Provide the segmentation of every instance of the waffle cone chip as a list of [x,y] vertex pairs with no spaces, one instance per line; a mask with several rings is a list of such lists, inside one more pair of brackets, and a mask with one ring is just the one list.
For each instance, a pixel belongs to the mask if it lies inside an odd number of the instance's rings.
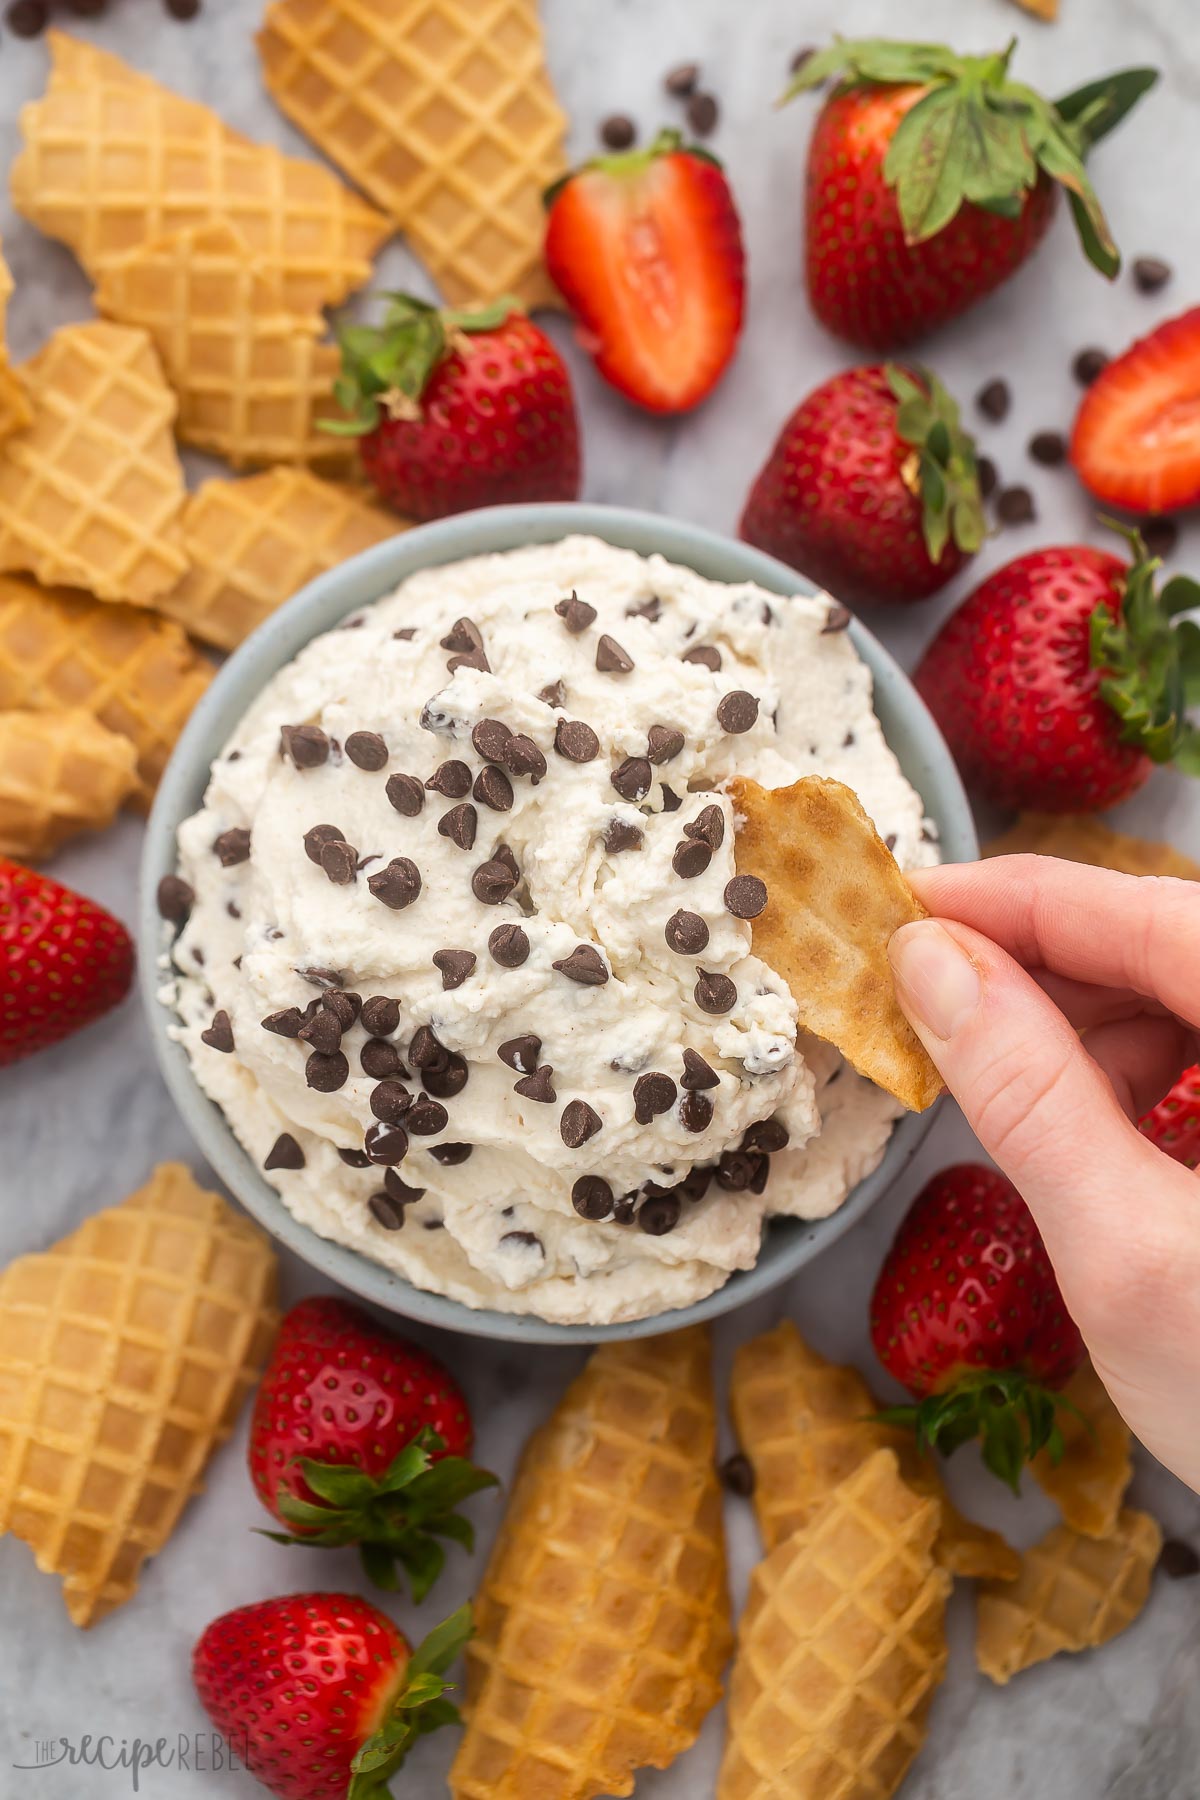
[[186,502],[182,524],[183,542],[191,566],[179,586],[157,603],[157,609],[180,621],[192,635],[224,649],[232,649],[306,583],[365,548],[407,528],[408,522],[374,505],[354,487],[320,479],[304,469],[279,467],[238,480],[214,480],[204,483]]
[[20,1257],[0,1274],[0,1531],[11,1531],[29,1545],[42,1572],[60,1575],[68,1614],[79,1627],[93,1624],[133,1595],[144,1559],[163,1549],[214,1448],[228,1436],[246,1393],[261,1371],[275,1331],[276,1256],[266,1236],[216,1194],[201,1190],[182,1165],[164,1164],[126,1201],[96,1214],[44,1253]]
[[1059,0],[1016,0],[1017,4],[1024,10],[1045,21],[1053,21],[1058,18],[1059,6]]
[[136,750],[138,781],[134,797],[139,807],[148,805],[171,750],[193,708],[213,677],[213,666],[195,650],[178,624],[137,608],[97,602],[63,590],[43,589],[26,578],[0,576],[0,709],[27,709],[47,713],[83,708],[111,731],[130,739]]
[[455,306],[512,293],[528,307],[562,304],[543,267],[544,192],[564,171],[565,119],[548,77],[535,0],[277,0],[267,10],[258,41],[266,85],[283,112],[364,191],[400,224],[446,300]]
[[1113,831],[1102,819],[1086,816],[1022,814],[1008,832],[984,847],[984,857],[1029,853],[1052,856],[1078,863],[1108,868],[1134,875],[1164,875],[1200,881],[1200,864],[1168,845]]
[[1055,1418],[1063,1439],[1063,1455],[1056,1464],[1044,1449],[1031,1464],[1032,1472],[1045,1493],[1058,1504],[1066,1524],[1083,1535],[1101,1538],[1114,1534],[1123,1500],[1132,1477],[1132,1435],[1090,1362],[1083,1363],[1064,1389],[1064,1396],[1078,1412],[1062,1407]]
[[287,311],[305,314],[340,301],[370,279],[372,257],[392,227],[315,160],[290,157],[230,130],[209,108],[184,99],[112,56],[56,30],[47,34],[54,67],[45,96],[21,110],[22,150],[10,170],[14,206],[40,229],[70,246],[95,281],[114,260],[148,240],[217,221],[227,221],[282,281]]
[[739,1631],[729,1696],[727,1741],[717,1786],[717,1800],[886,1800],[898,1790],[925,1738],[929,1708],[946,1669],[945,1607],[951,1580],[932,1560],[939,1513],[936,1501],[918,1496],[902,1482],[894,1455],[881,1449],[839,1483],[809,1524],[779,1545],[754,1571]]
[[449,1778],[454,1800],[589,1800],[596,1795],[630,1796],[639,1767],[665,1768],[693,1742],[719,1694],[730,1638],[721,1498],[714,1470],[715,1410],[707,1331],[695,1327],[669,1336],[602,1345],[526,1447],[497,1540],[475,1602],[477,1635],[467,1648],[467,1726]]
[[49,857],[66,841],[84,831],[105,829],[137,785],[135,750],[129,740],[108,730],[85,710],[55,714],[0,710],[0,854],[31,863]]
[[887,1090],[911,1110],[925,1110],[941,1092],[941,1079],[897,1003],[886,951],[891,935],[902,925],[927,916],[852,790],[833,780],[809,776],[784,789],[768,790],[743,777],[729,786],[739,817],[735,854],[738,873],[758,876],[766,885],[769,903],[752,925],[752,948],[788,983],[799,1010],[799,1026],[836,1046],[858,1072]]
[[1001,1686],[1023,1670],[1063,1652],[1078,1652],[1107,1643],[1133,1623],[1146,1603],[1162,1542],[1161,1527],[1145,1513],[1123,1508],[1112,1535],[1103,1539],[1084,1536],[1064,1523],[1023,1554],[1021,1572],[1015,1584],[982,1585],[978,1599],[976,1647],[978,1666],[992,1680]]
[[19,379],[11,367],[7,353],[5,332],[7,305],[13,291],[13,282],[0,245],[0,439],[29,423],[33,414],[30,403]]
[[944,1489],[934,1456],[920,1452],[913,1432],[875,1418],[880,1406],[855,1368],[830,1363],[807,1345],[790,1319],[739,1347],[734,1357],[730,1401],[738,1440],[755,1473],[754,1505],[764,1545],[768,1553],[809,1524],[835,1487],[881,1448],[895,1454],[903,1480],[914,1492],[937,1501],[941,1511],[934,1554],[939,1565],[955,1576],[1015,1579],[1019,1569],[1019,1557],[1000,1535],[961,1515]]

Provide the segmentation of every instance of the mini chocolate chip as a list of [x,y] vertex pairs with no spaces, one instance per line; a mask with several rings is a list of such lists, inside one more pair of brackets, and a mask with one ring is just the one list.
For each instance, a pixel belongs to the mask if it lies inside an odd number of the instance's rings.
[[342,1028],[335,1014],[320,1008],[303,1025],[297,1035],[300,1040],[306,1042],[316,1051],[328,1056],[334,1054],[341,1046]]
[[1029,441],[1028,449],[1031,459],[1040,465],[1051,467],[1063,465],[1067,458],[1067,445],[1065,437],[1059,432],[1046,430],[1036,433]]
[[669,948],[681,955],[697,955],[707,946],[710,934],[707,924],[700,915],[680,908],[667,921],[664,934]]
[[1200,1553],[1188,1542],[1177,1539],[1169,1539],[1164,1542],[1160,1555],[1159,1563],[1165,1575],[1172,1580],[1190,1579],[1200,1574]]
[[679,1221],[682,1209],[680,1199],[671,1192],[646,1199],[638,1210],[636,1221],[638,1228],[647,1235],[658,1236],[665,1235],[674,1230]]
[[749,1498],[754,1494],[756,1486],[756,1478],[753,1466],[748,1458],[742,1453],[734,1453],[721,1464],[719,1470],[720,1479],[728,1491],[742,1498]]
[[385,1123],[398,1123],[413,1105],[412,1094],[398,1080],[389,1078],[381,1081],[374,1087],[369,1097],[369,1104],[374,1117]]
[[596,1111],[585,1101],[578,1099],[568,1103],[560,1117],[560,1134],[567,1147],[572,1149],[579,1148],[602,1129],[602,1120]]
[[440,639],[441,647],[453,652],[468,653],[482,649],[483,643],[482,634],[474,621],[466,617],[461,617],[455,621],[448,634]]
[[570,596],[559,601],[555,607],[555,613],[561,618],[566,629],[571,635],[578,635],[594,623],[597,616],[595,607],[579,599],[576,592],[572,591]]
[[535,1248],[544,1255],[544,1246],[541,1239],[534,1233],[526,1230],[517,1230],[504,1233],[500,1238],[500,1244],[526,1248]]
[[758,917],[766,908],[768,901],[768,892],[765,884],[757,876],[739,875],[729,880],[724,890],[724,903],[728,911],[739,919],[750,920]]
[[364,1139],[364,1146],[367,1157],[372,1164],[388,1166],[397,1164],[403,1160],[409,1150],[409,1141],[407,1131],[402,1125],[379,1122],[368,1127]]
[[389,862],[384,869],[369,877],[367,885],[372,895],[383,904],[394,910],[404,909],[413,903],[419,896],[422,884],[421,875],[415,864],[409,858],[399,857]]
[[744,690],[733,690],[722,697],[717,708],[717,721],[725,732],[732,734],[743,734],[752,729],[758,717],[760,703],[757,697]]
[[895,833],[889,833],[885,839],[885,846],[888,851],[894,851],[897,841],[897,837]]
[[438,820],[437,833],[448,839],[461,850],[466,851],[472,848],[476,839],[478,814],[475,806],[468,802],[462,802],[452,807]]
[[603,839],[604,845],[609,854],[613,855],[632,850],[640,850],[644,843],[644,834],[639,828],[628,822],[614,818],[605,831]]
[[[240,908],[235,901],[231,900],[226,902],[226,912],[228,916],[236,920],[242,918],[242,913]],[[241,958],[240,956],[234,960],[233,967],[240,968],[241,964]]]
[[493,810],[504,811],[511,809],[514,799],[514,791],[507,775],[498,767],[489,764],[479,772],[475,779],[472,791],[475,799]]
[[597,986],[605,984],[609,979],[609,971],[598,951],[591,945],[579,944],[567,957],[554,961],[552,965],[553,969],[580,985]]
[[370,1160],[363,1150],[352,1148],[338,1148],[337,1153],[341,1161],[348,1166],[357,1169],[364,1169],[370,1167]]
[[617,1199],[614,1203],[612,1218],[614,1223],[621,1225],[627,1225],[632,1223],[635,1215],[635,1205],[636,1195],[628,1194]]
[[282,1037],[296,1038],[305,1022],[305,1014],[298,1008],[294,1006],[271,1013],[261,1020],[262,1028]]
[[693,1090],[686,1091],[679,1110],[680,1121],[686,1131],[697,1134],[706,1130],[711,1123],[714,1115],[714,1104],[707,1094]]
[[233,1031],[227,1010],[218,1010],[213,1016],[210,1026],[200,1034],[201,1042],[219,1052],[227,1054],[232,1053],[235,1047]]
[[387,746],[382,736],[372,731],[358,730],[348,735],[345,741],[346,755],[355,766],[367,772],[377,772],[385,766],[388,760]]
[[565,704],[565,688],[563,680],[559,679],[544,686],[538,693],[537,698],[549,707],[560,710]]
[[1140,292],[1147,294],[1158,293],[1169,281],[1174,273],[1170,264],[1161,259],[1152,257],[1139,257],[1133,262],[1132,271],[1135,284]]
[[684,838],[677,844],[672,857],[672,869],[682,879],[693,879],[704,873],[707,869],[711,860],[712,852],[708,845],[700,840],[692,838]]
[[444,1143],[429,1147],[428,1154],[442,1166],[457,1166],[468,1160],[472,1153],[474,1146],[469,1143]]
[[677,65],[666,74],[663,84],[666,91],[675,98],[687,98],[695,91],[700,72],[698,63],[692,62]]
[[48,0],[12,0],[4,15],[4,23],[14,36],[20,39],[34,39],[45,29],[48,22]]
[[297,769],[311,769],[325,764],[330,757],[331,739],[321,728],[312,725],[290,726],[286,725],[281,728],[280,739],[280,753],[289,758]]
[[160,879],[156,892],[157,909],[163,919],[181,926],[187,919],[195,900],[195,891],[186,881],[174,874],[167,874]]
[[361,1021],[365,1029],[374,1036],[388,1037],[398,1028],[400,1017],[399,1001],[379,994],[368,999],[362,1004]]
[[995,492],[999,481],[997,466],[991,458],[984,456],[978,456],[976,466],[977,477],[981,497],[986,500]]
[[976,396],[976,406],[991,421],[1000,422],[1007,416],[1011,405],[1011,392],[1008,382],[1001,378],[994,378],[979,390]]
[[495,928],[489,935],[488,946],[491,957],[500,966],[511,969],[521,966],[528,958],[530,949],[529,940],[525,931],[516,924],[506,923]]
[[623,648],[609,634],[602,634],[598,641],[595,658],[595,667],[601,673],[626,674],[632,671],[634,667],[633,660]]
[[821,628],[820,635],[827,635],[839,633],[848,629],[852,620],[852,616],[849,610],[842,604],[833,601],[829,607],[825,621]]
[[415,1032],[409,1045],[408,1059],[413,1068],[420,1070],[444,1067],[450,1054],[429,1025],[421,1025]]
[[356,881],[358,857],[356,848],[340,839],[324,844],[320,856],[320,865],[330,882],[336,885],[351,885]]
[[597,1175],[585,1175],[578,1178],[573,1185],[571,1193],[573,1207],[580,1217],[593,1222],[608,1218],[614,1208],[614,1191],[607,1181]]
[[434,965],[441,971],[443,989],[447,991],[458,988],[470,975],[476,966],[477,958],[474,952],[464,950],[444,949],[434,953],[432,959]]
[[642,618],[651,623],[655,623],[660,619],[662,612],[662,604],[660,598],[656,595],[651,595],[641,601],[629,604],[625,610],[625,616],[630,618],[637,617]]
[[531,1074],[537,1069],[541,1048],[541,1039],[534,1034],[524,1034],[504,1042],[498,1047],[497,1054],[506,1065],[523,1075]]
[[379,1191],[369,1197],[368,1207],[375,1220],[383,1229],[391,1231],[402,1229],[404,1222],[404,1209],[385,1192]]
[[513,734],[506,744],[502,761],[511,774],[519,778],[528,777],[535,786],[547,774],[547,763],[545,755],[533,739],[524,734]]
[[517,879],[505,863],[494,858],[476,867],[471,879],[472,892],[481,903],[487,905],[500,905],[513,891],[517,884]]
[[304,1168],[306,1160],[303,1150],[297,1141],[291,1134],[284,1132],[278,1136],[263,1163],[264,1170],[269,1171],[277,1169],[296,1170]]
[[682,661],[703,666],[714,672],[720,671],[722,664],[721,652],[714,645],[702,644],[691,648],[682,655]]
[[610,776],[610,783],[625,800],[634,802],[644,798],[650,788],[653,777],[650,763],[646,758],[630,757],[626,758]]
[[397,630],[393,633],[393,638],[398,641],[409,642],[413,641],[416,636],[416,628],[412,627],[404,627]]
[[725,821],[723,812],[718,805],[713,804],[704,807],[694,820],[683,826],[684,837],[704,842],[710,850],[715,851],[721,847],[725,834]]
[[650,727],[648,733],[648,755],[650,762],[656,765],[662,765],[678,756],[685,746],[684,732],[672,727],[656,724]]
[[424,804],[424,790],[421,783],[410,774],[397,773],[389,776],[385,789],[387,800],[397,812],[408,817],[415,817],[419,815]]
[[599,754],[599,739],[594,730],[583,721],[563,720],[556,725],[554,748],[559,755],[575,763],[588,763]]
[[752,1189],[760,1176],[764,1176],[768,1165],[766,1156],[760,1152],[739,1149],[723,1152],[718,1161],[717,1172],[717,1185],[725,1192],[740,1192]]
[[697,1203],[704,1197],[711,1183],[712,1171],[706,1167],[693,1167],[678,1185],[676,1190],[682,1199],[693,1204]]
[[322,995],[321,1004],[324,1009],[334,1014],[342,1030],[346,1031],[358,1021],[362,1006],[361,996],[354,992],[340,989],[330,991]]
[[407,1113],[406,1128],[412,1135],[435,1136],[446,1128],[449,1116],[446,1108],[436,1100],[423,1096],[414,1101]]
[[458,800],[464,798],[471,789],[471,772],[469,766],[461,760],[451,759],[439,765],[425,783],[426,789],[440,794],[446,798]]
[[222,867],[236,866],[248,860],[251,852],[251,834],[248,828],[229,828],[217,836],[212,845],[212,849]]
[[398,1048],[382,1038],[369,1038],[360,1049],[359,1061],[362,1072],[373,1079],[380,1080],[395,1076],[404,1076],[407,1072]]
[[682,804],[681,797],[668,785],[664,783],[661,788],[661,794],[664,813],[673,812],[679,809]]
[[326,1093],[338,1090],[344,1085],[349,1075],[349,1064],[344,1054],[339,1050],[331,1054],[316,1052],[310,1054],[305,1064],[305,1078],[309,1088]]
[[744,1151],[752,1150],[772,1154],[784,1149],[789,1141],[789,1133],[787,1128],[780,1120],[772,1118],[756,1122],[746,1129],[740,1147]]
[[344,841],[344,835],[340,828],[331,824],[319,824],[306,831],[303,841],[306,857],[316,865],[321,866],[322,852],[328,844]]
[[606,148],[616,151],[626,150],[632,146],[636,139],[636,128],[632,119],[622,114],[613,114],[603,120],[599,129],[599,135]]
[[553,1070],[551,1065],[546,1064],[538,1067],[533,1074],[523,1077],[514,1084],[514,1092],[526,1099],[540,1103],[553,1103],[557,1097],[552,1079]]
[[1072,371],[1079,384],[1086,387],[1091,385],[1109,364],[1109,356],[1102,348],[1092,346],[1081,350],[1072,361]]
[[510,728],[498,719],[488,717],[477,722],[471,732],[471,742],[478,755],[485,760],[499,762],[503,760],[507,746],[512,736]]
[[995,508],[996,514],[1002,523],[1009,525],[1017,525],[1034,521],[1037,515],[1032,494],[1029,489],[1023,486],[1012,486],[1002,490],[996,499]]
[[1176,519],[1163,515],[1156,515],[1144,519],[1140,523],[1141,534],[1147,549],[1152,555],[1162,558],[1169,557],[1175,549],[1178,541],[1179,529]]
[[717,125],[719,116],[719,107],[715,96],[708,92],[694,92],[688,100],[685,111],[687,122],[693,132],[699,137],[710,135]]
[[655,1116],[669,1111],[677,1097],[677,1085],[669,1075],[656,1071],[648,1071],[637,1078],[633,1091],[636,1123],[643,1125],[649,1125]]
[[424,1195],[426,1189],[412,1186],[404,1181],[394,1168],[389,1168],[383,1177],[385,1189],[390,1197],[400,1205],[408,1205],[419,1201]]
[[465,1059],[456,1053],[447,1053],[445,1065],[424,1069],[421,1076],[422,1085],[428,1093],[439,1099],[453,1098],[463,1090],[469,1078],[469,1069]]
[[520,869],[513,851],[506,843],[501,842],[496,845],[494,852],[494,859],[508,869],[515,882],[520,880]]
[[735,983],[724,973],[700,969],[694,991],[695,1000],[700,1009],[710,1015],[722,1015],[730,1012],[737,1002],[737,991]]

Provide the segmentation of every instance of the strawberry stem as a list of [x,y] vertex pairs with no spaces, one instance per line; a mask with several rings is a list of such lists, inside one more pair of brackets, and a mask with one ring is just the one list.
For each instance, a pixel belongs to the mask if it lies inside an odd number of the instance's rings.
[[1200,729],[1188,721],[1187,708],[1200,703],[1200,624],[1178,616],[1200,608],[1200,584],[1188,576],[1175,576],[1158,591],[1155,582],[1162,561],[1149,555],[1138,530],[1107,519],[1103,521],[1127,539],[1132,555],[1119,610],[1103,602],[1095,608],[1090,621],[1090,658],[1092,667],[1101,671],[1099,694],[1120,720],[1120,741],[1138,745],[1155,764],[1172,763],[1183,773],[1200,776]]
[[397,1691],[378,1730],[361,1745],[351,1764],[352,1774],[345,1800],[368,1800],[368,1796],[380,1796],[418,1738],[444,1726],[460,1722],[458,1708],[444,1697],[449,1685],[442,1677],[473,1635],[472,1611],[468,1603],[433,1630],[411,1656]]
[[521,311],[520,302],[507,295],[487,305],[443,310],[404,292],[387,293],[388,308],[380,325],[347,324],[337,333],[342,355],[342,371],[334,384],[334,395],[349,417],[319,421],[321,429],[339,436],[362,436],[389,418],[418,418],[420,403],[435,369],[458,348],[462,336],[497,330],[514,311]]
[[948,1456],[967,1442],[979,1440],[985,1466],[1019,1494],[1021,1470],[1042,1450],[1047,1449],[1053,1461],[1061,1460],[1064,1440],[1056,1418],[1061,1409],[1079,1415],[1077,1407],[1063,1395],[1031,1380],[1020,1370],[974,1372],[943,1393],[928,1396],[919,1402],[887,1408],[875,1416],[882,1422],[915,1429],[921,1450],[931,1449]]
[[916,490],[921,497],[923,537],[931,561],[937,564],[951,539],[964,553],[974,554],[981,546],[987,534],[973,438],[961,426],[958,406],[934,374],[924,367],[911,372],[889,363],[883,371],[898,405],[896,425],[900,439],[912,446],[916,454]]

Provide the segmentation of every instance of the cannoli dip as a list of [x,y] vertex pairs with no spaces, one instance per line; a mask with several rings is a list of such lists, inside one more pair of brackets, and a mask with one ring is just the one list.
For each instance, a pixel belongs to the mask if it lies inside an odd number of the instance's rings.
[[429,569],[308,646],[267,685],[215,762],[202,808],[179,829],[179,871],[160,890],[172,972],[162,991],[199,1083],[297,1220],[428,1289],[467,1304],[564,1322],[612,1323],[688,1306],[755,1262],[769,1216],[825,1217],[880,1160],[899,1107],[824,1045],[799,1033],[788,987],[751,949],[762,890],[734,868],[735,815],[724,785],[737,773],[776,787],[817,772],[853,787],[903,868],[935,861],[934,833],[884,737],[844,610],[825,596],[783,598],[751,584],[730,585],[581,536]]

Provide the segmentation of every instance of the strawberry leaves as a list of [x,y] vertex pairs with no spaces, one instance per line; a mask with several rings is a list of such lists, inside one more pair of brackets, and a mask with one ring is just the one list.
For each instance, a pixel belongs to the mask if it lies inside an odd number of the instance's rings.
[[923,536],[930,560],[939,563],[951,539],[966,554],[974,554],[984,542],[986,528],[973,439],[961,426],[958,406],[933,373],[923,367],[911,373],[895,365],[887,365],[884,373],[898,405],[896,426],[899,437],[914,450],[903,471],[907,485],[921,499]]
[[918,1404],[894,1406],[878,1413],[879,1421],[915,1429],[920,1450],[935,1450],[947,1456],[967,1442],[979,1441],[985,1467],[1019,1494],[1021,1471],[1044,1448],[1056,1464],[1062,1458],[1064,1443],[1056,1418],[1061,1408],[1078,1414],[1078,1409],[1061,1395],[1031,1380],[1019,1370],[984,1372],[961,1380],[948,1392],[930,1396]]
[[1188,709],[1200,704],[1200,625],[1179,615],[1200,609],[1200,582],[1177,575],[1156,592],[1160,559],[1149,557],[1139,532],[1110,522],[1129,542],[1133,555],[1119,611],[1103,602],[1093,610],[1090,625],[1090,661],[1101,673],[1099,695],[1119,718],[1121,742],[1137,744],[1154,763],[1172,763],[1183,773],[1200,776],[1200,729],[1186,718]]
[[458,1708],[443,1696],[451,1685],[442,1678],[474,1633],[471,1607],[466,1604],[433,1630],[413,1653],[382,1725],[359,1749],[351,1764],[352,1775],[345,1800],[367,1800],[387,1793],[387,1785],[419,1737],[460,1720]]
[[420,402],[433,371],[471,335],[499,329],[520,304],[508,295],[485,306],[441,310],[414,296],[396,292],[386,295],[389,305],[381,325],[349,324],[338,333],[343,369],[334,384],[334,396],[349,417],[320,421],[321,428],[335,435],[358,436],[371,432],[386,419],[417,419],[420,415]]

